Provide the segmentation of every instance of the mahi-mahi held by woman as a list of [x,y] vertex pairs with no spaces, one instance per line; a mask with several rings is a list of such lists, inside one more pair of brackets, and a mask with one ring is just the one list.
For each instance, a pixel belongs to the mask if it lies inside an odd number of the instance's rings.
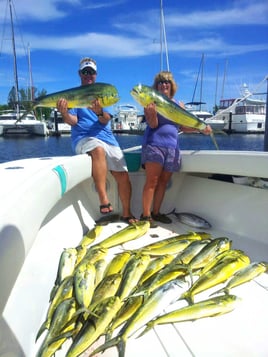
[[[188,127],[202,131],[206,128],[207,124],[202,120],[190,112],[189,112],[170,99],[166,96],[152,88],[145,85],[139,84],[134,86],[130,92],[132,96],[141,106],[145,107],[151,103],[155,103],[158,112],[166,118],[178,124],[183,126]],[[210,135],[213,142],[216,148],[219,149],[213,133],[213,131]]]

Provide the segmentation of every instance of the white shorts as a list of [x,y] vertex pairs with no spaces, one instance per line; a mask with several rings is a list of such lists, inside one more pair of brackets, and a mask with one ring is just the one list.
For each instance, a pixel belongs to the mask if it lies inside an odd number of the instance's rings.
[[124,171],[128,171],[126,163],[123,152],[120,147],[108,144],[96,138],[92,137],[88,137],[88,138],[81,139],[76,146],[75,151],[76,154],[83,154],[88,153],[97,147],[103,147],[105,151],[106,155],[107,164],[108,170],[113,171],[121,172]]

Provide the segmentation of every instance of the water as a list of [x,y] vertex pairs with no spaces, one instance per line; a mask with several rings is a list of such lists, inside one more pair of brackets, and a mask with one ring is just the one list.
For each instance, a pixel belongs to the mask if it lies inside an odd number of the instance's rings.
[[[13,137],[0,137],[0,163],[19,159],[39,157],[62,156],[69,156],[73,155],[70,138],[68,135],[59,137]],[[229,150],[264,151],[264,134],[238,134],[224,135],[220,134],[215,136],[220,150]],[[215,148],[209,136],[205,136],[200,134],[182,134],[180,137],[180,146],[182,150],[214,150]],[[116,138],[123,149],[141,145],[142,140],[142,136],[136,135],[116,134]]]

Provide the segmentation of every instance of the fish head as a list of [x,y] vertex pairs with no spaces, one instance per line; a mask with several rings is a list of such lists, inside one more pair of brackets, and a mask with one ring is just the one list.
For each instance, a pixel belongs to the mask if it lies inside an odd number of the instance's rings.
[[135,100],[142,106],[145,107],[149,104],[153,102],[154,102],[154,90],[150,87],[145,85],[139,84],[135,86],[134,86],[130,92],[130,93]]
[[117,103],[120,99],[116,87],[110,84],[104,83],[97,83],[95,84],[96,92],[96,98],[99,100],[102,107],[108,107],[113,105]]
[[113,93],[109,93],[111,94],[103,95],[105,96],[101,97],[101,99],[100,101],[103,107],[108,107],[113,105],[117,103],[120,99],[121,98],[117,95],[119,94]]

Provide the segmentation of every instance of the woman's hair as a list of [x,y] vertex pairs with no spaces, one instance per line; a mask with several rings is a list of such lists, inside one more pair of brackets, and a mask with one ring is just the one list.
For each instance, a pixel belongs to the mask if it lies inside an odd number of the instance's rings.
[[173,98],[176,92],[178,87],[175,81],[171,72],[167,71],[161,71],[156,75],[154,79],[153,88],[157,90],[157,86],[159,82],[164,81],[170,81],[171,85],[171,93],[170,91],[171,98]]

